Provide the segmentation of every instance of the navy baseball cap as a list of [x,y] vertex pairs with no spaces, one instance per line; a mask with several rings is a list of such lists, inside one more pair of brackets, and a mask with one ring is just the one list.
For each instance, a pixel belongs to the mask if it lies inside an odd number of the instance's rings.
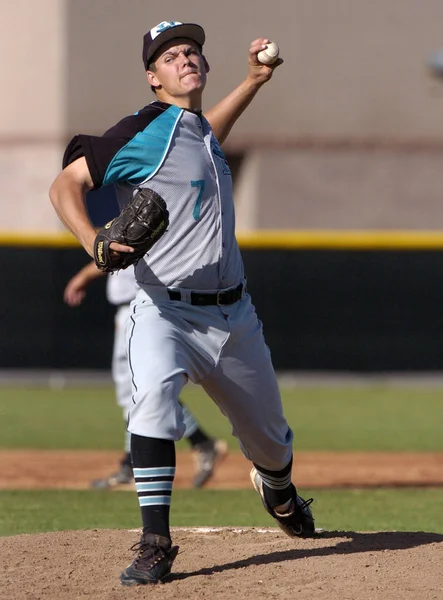
[[205,33],[202,27],[196,24],[190,23],[183,23],[176,21],[163,21],[144,35],[143,42],[143,62],[146,70],[148,70],[149,65],[154,54],[163,44],[175,38],[188,38],[195,41],[201,48],[205,41]]

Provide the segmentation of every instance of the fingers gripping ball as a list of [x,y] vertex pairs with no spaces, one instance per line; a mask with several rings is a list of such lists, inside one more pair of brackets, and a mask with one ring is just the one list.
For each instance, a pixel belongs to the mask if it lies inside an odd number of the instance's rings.
[[[120,215],[105,225],[97,234],[94,244],[94,259],[97,266],[102,271],[109,272],[124,269],[138,261],[164,234],[169,224],[169,214],[165,202],[162,197],[149,188],[141,188],[124,208]],[[135,251],[131,253],[113,251],[109,246],[113,242],[132,247]]]
[[279,49],[278,45],[274,42],[270,41],[267,45],[267,47],[258,53],[257,56],[258,61],[264,64],[268,65],[272,64],[278,60],[279,56]]

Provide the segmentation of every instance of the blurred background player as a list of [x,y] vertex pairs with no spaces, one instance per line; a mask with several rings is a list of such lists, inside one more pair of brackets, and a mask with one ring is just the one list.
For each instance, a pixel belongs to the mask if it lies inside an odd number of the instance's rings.
[[[136,294],[138,287],[135,280],[134,269],[132,266],[125,270],[121,270],[107,277],[107,300],[116,307],[114,338],[112,360],[112,376],[115,388],[117,403],[122,408],[124,421],[127,422],[128,413],[132,404],[132,392],[131,373],[126,350],[125,335],[126,323],[129,315],[130,303]],[[227,441],[211,437],[203,430],[187,407],[180,401],[184,413],[186,429],[184,437],[189,443],[192,449],[195,463],[195,475],[193,481],[193,487],[200,488],[212,477],[216,464],[227,454]],[[84,299],[88,285],[94,280],[104,275],[96,266],[94,261],[86,265],[70,279],[64,291],[64,300],[69,306],[74,307],[80,305]],[[98,489],[105,489],[133,482],[133,472],[130,454],[130,433],[126,430],[124,445],[124,453],[118,470],[107,477],[91,481],[91,487]]]

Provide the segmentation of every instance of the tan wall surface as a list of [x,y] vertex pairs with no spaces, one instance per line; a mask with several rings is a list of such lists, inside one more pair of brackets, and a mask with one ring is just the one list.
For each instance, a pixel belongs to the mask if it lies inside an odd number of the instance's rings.
[[244,77],[249,41],[261,35],[267,35],[279,42],[285,63],[237,125],[233,139],[259,135],[274,136],[382,136],[443,138],[443,86],[429,79],[425,65],[430,53],[443,46],[443,3],[439,0],[334,0],[274,0],[271,11],[266,0],[257,0],[253,3],[225,0],[223,4],[190,0],[184,5],[176,0],[169,0],[167,7],[141,0],[69,0],[68,23],[68,129],[101,132],[122,116],[136,110],[153,98],[145,82],[141,58],[142,37],[146,30],[164,19],[196,21],[203,25],[208,35],[205,51],[212,68],[207,89],[206,108],[214,103]]
[[[249,42],[262,34],[278,41],[285,62],[237,124],[227,144],[228,149],[242,148],[246,153],[236,184],[239,228],[408,228],[443,229],[443,204],[440,200],[442,153],[438,150],[390,152],[381,147],[371,150],[294,147],[293,140],[394,140],[434,142],[443,146],[443,82],[430,78],[426,66],[430,53],[443,48],[443,3],[439,0],[328,0],[274,0],[271,11],[266,1],[245,2],[227,0],[223,3],[169,0],[167,7],[142,0],[20,0],[0,3],[0,67],[2,75],[0,122],[0,183],[3,193],[14,197],[2,217],[1,229],[58,229],[62,227],[47,199],[47,189],[59,170],[64,144],[74,132],[100,133],[126,115],[154,99],[146,83],[141,58],[142,37],[147,29],[165,19],[200,22],[209,36],[204,50],[211,65],[205,107],[210,107],[245,76]],[[276,144],[262,145],[271,138]]]
[[0,183],[3,199],[0,230],[33,232],[52,230],[59,230],[63,227],[49,202],[48,195],[49,186],[60,168],[62,148],[60,141],[63,137],[66,126],[65,79],[66,69],[65,0],[17,0],[12,1],[4,0],[0,5],[0,66],[2,91],[0,105]]
[[443,48],[443,3],[439,0],[376,0],[370,3],[359,0],[274,0],[272,12],[264,0],[256,0],[251,11],[251,3],[225,0],[221,9],[219,3],[189,0],[185,9],[178,0],[170,0],[167,9],[145,0],[17,0],[0,3],[0,64],[3,90],[0,115],[0,136],[69,134],[81,130],[99,133],[120,118],[154,99],[145,81],[140,55],[143,34],[149,27],[165,18],[198,21],[206,28],[208,39],[205,50],[212,67],[207,90],[206,107],[210,106],[242,79],[246,71],[246,59],[249,42],[258,35],[268,35],[280,44],[285,63],[237,125],[233,138],[244,140],[245,136],[315,137],[380,136],[443,138],[443,85],[428,77],[426,63],[432,51]]
[[47,143],[17,144],[5,146],[0,144],[0,181],[2,196],[2,210],[0,216],[0,231],[6,231],[36,233],[44,231],[60,231],[65,230],[50,203],[48,195],[49,186],[60,168],[61,159],[63,148],[59,142]]
[[[441,180],[443,161],[443,151],[416,151],[326,150],[314,149],[285,152],[279,151],[250,153],[247,160],[253,164],[253,174],[246,163],[243,167],[243,172],[252,174],[247,179],[247,189],[237,188],[239,205],[237,224],[239,229],[346,229],[369,230],[374,229],[443,230],[443,190]],[[252,191],[256,204],[248,203],[248,188]]]
[[5,137],[20,138],[49,138],[62,135],[65,127],[65,41],[64,0],[13,0],[3,0],[0,4],[0,65],[1,81],[0,140]]

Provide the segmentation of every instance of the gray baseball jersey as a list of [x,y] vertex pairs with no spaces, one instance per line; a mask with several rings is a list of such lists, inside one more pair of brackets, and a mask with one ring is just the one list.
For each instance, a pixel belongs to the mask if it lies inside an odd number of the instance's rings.
[[122,208],[132,196],[137,187],[150,187],[165,199],[170,215],[170,226],[167,232],[136,267],[136,278],[140,284],[159,285],[200,290],[216,290],[236,286],[244,277],[242,260],[235,236],[235,222],[231,173],[225,157],[206,119],[201,115],[159,102],[154,102],[136,114],[126,118],[100,138],[92,136],[76,136],[68,147],[64,159],[64,167],[80,155],[85,155],[95,187],[116,183],[117,199]]
[[[201,384],[228,418],[247,458],[268,470],[280,470],[287,466],[292,456],[292,433],[283,415],[282,405],[269,350],[264,340],[261,324],[245,288],[244,269],[236,238],[231,176],[228,164],[208,122],[202,115],[155,101],[136,114],[124,119],[102,137],[78,135],[72,140],[65,153],[64,166],[81,156],[85,156],[95,187],[115,183],[120,207],[128,202],[138,187],[150,187],[164,198],[170,214],[169,230],[136,265],[136,278],[141,289],[131,304],[131,314],[127,334],[128,353],[132,379],[133,405],[130,411],[128,428],[131,433],[148,437],[176,440],[185,432],[184,415],[177,398],[188,379]],[[228,290],[225,303],[219,302],[221,290]]]

